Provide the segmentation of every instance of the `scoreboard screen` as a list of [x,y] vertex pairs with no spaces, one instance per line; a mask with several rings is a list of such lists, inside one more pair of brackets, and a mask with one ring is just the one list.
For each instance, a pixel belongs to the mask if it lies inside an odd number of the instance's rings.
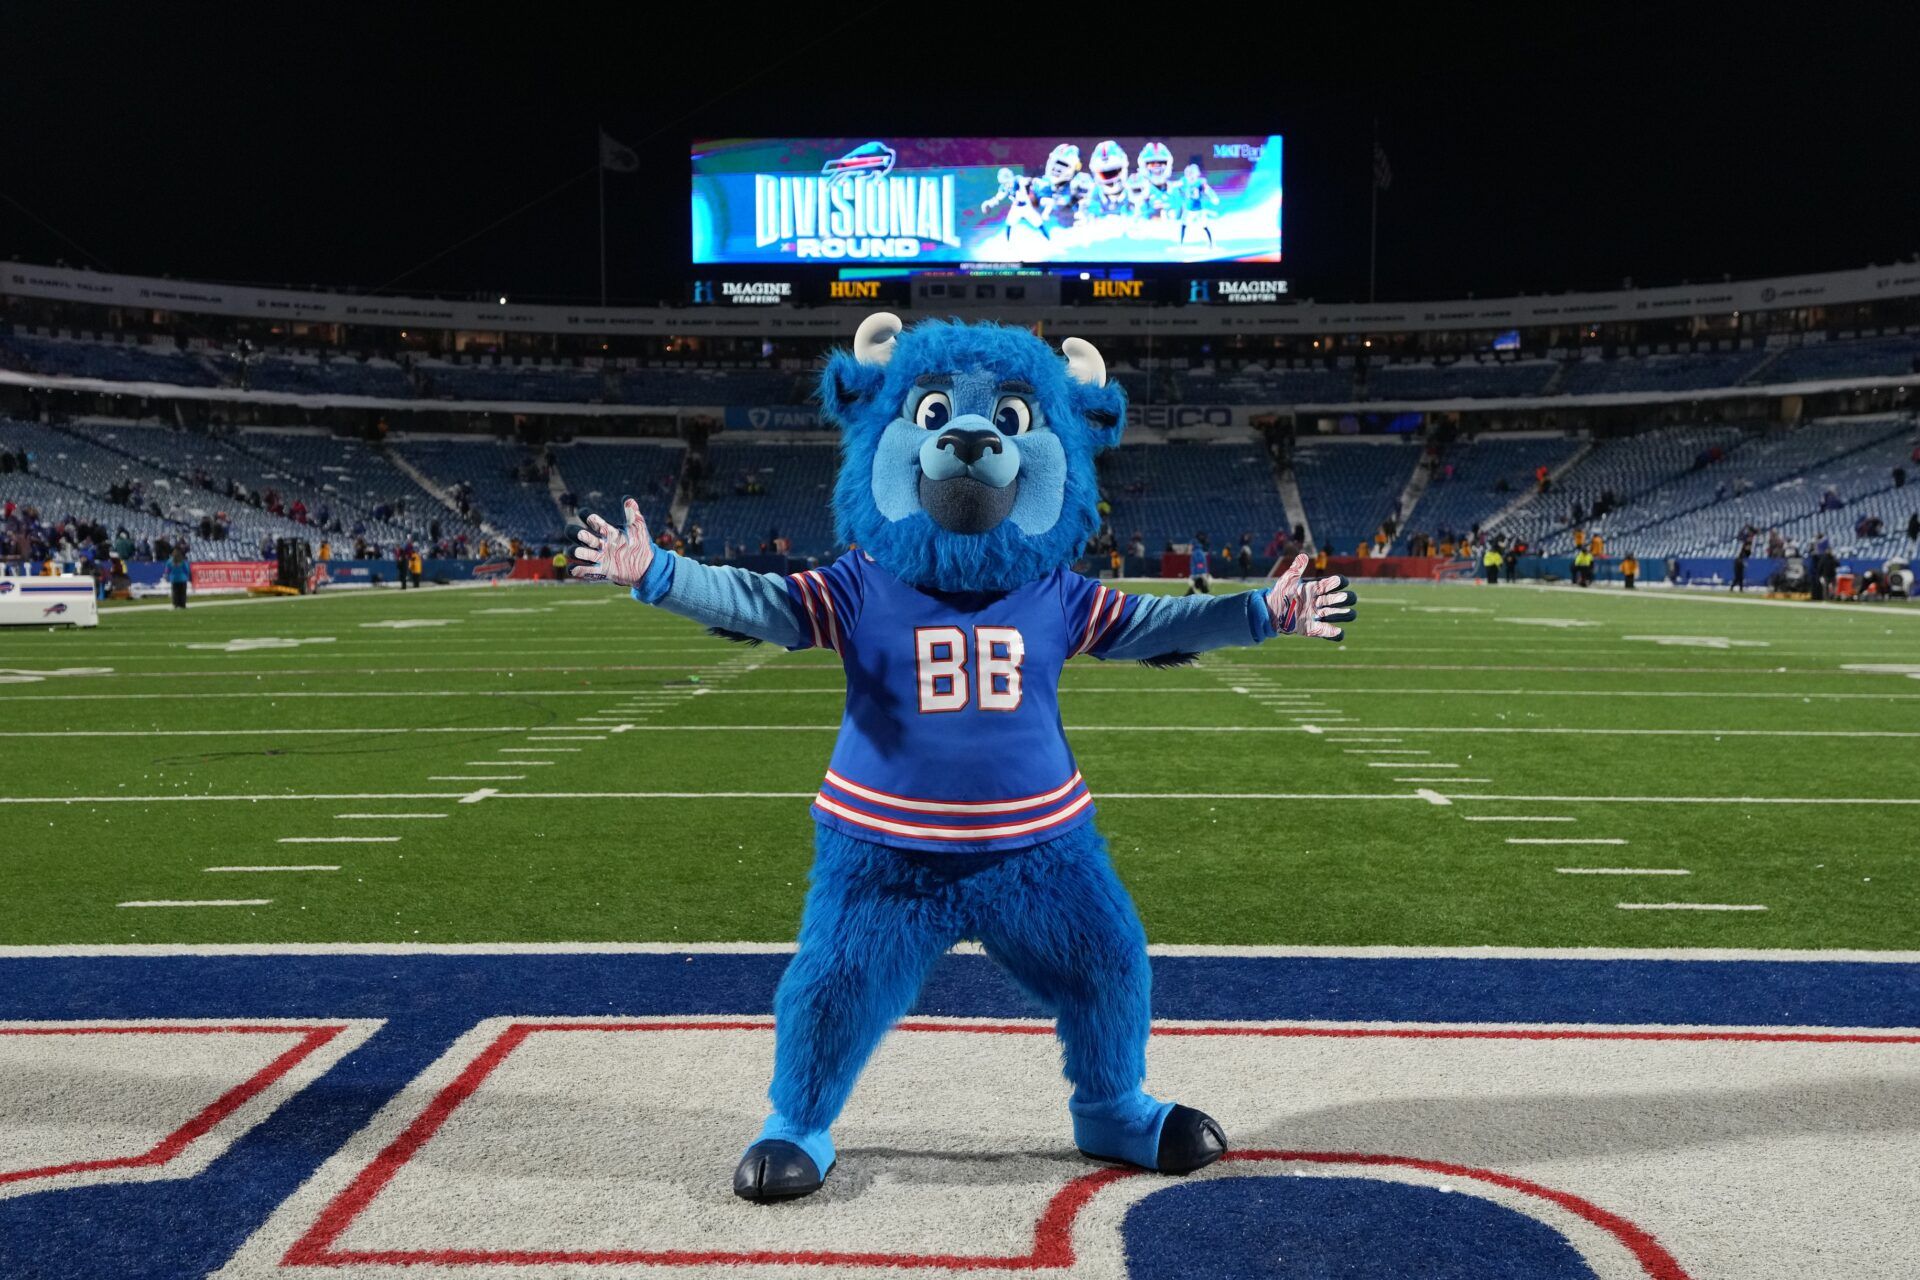
[[1281,260],[1282,138],[1276,134],[1225,137],[733,139],[695,143],[692,152],[692,258],[696,264],[947,265],[962,263],[1182,265],[1201,263],[1276,263]]

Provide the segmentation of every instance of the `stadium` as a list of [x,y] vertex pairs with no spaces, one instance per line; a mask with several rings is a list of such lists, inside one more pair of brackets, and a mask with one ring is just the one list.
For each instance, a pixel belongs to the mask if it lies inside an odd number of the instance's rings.
[[[199,38],[139,9],[108,35],[49,5],[22,24],[61,81],[10,85],[11,118],[47,120],[0,183],[0,1280],[995,1275],[1493,1280],[1904,1277],[1916,1271],[1911,1176],[1920,1151],[1920,604],[1920,255],[1911,241],[1914,139],[1896,128],[1899,34],[1836,20],[1804,99],[1713,121],[1714,165],[1686,168],[1684,117],[1747,87],[1723,24],[1684,16],[1662,43],[1582,17],[1491,35],[1417,23],[1362,55],[1343,19],[1301,24],[1298,47],[1324,57],[1269,108],[1224,81],[1148,111],[1134,85],[1043,82],[1019,102],[892,104],[807,70],[842,56],[850,29],[738,35],[752,72],[702,66],[703,37],[609,16],[607,34],[463,35],[428,56],[290,26],[237,36],[219,82],[182,83],[163,126],[136,86]],[[1699,74],[1673,101],[1583,123],[1519,117],[1616,87],[1619,66]],[[618,50],[643,39],[681,64],[636,88]],[[561,154],[481,174],[509,136]],[[121,190],[51,160],[93,144]],[[1755,49],[1795,28],[1785,11],[1746,15]],[[1502,106],[1513,135],[1459,129]],[[393,17],[422,38],[448,15]]]

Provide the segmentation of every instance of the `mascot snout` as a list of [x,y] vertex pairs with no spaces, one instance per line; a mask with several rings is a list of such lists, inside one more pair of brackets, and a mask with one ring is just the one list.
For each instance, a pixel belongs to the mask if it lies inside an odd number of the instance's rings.
[[983,534],[1002,523],[1011,513],[1017,499],[1020,458],[1017,444],[997,431],[982,417],[967,414],[935,433],[930,433],[919,452],[921,474],[918,489],[921,506],[938,525],[954,533]]

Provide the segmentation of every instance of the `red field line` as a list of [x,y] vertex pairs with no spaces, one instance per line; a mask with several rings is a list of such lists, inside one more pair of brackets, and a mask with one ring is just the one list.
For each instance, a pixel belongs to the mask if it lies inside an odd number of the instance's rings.
[[0,1036],[189,1034],[194,1035],[239,1034],[299,1034],[302,1039],[244,1082],[232,1088],[146,1152],[137,1155],[10,1171],[0,1171],[0,1185],[82,1172],[161,1166],[175,1157],[346,1029],[342,1026],[228,1025],[188,1026],[134,1025],[89,1027],[0,1028]]

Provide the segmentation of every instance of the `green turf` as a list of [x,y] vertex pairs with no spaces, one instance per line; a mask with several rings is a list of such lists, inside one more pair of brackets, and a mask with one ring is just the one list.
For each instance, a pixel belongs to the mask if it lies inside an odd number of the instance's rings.
[[[1173,943],[1920,948],[1913,834],[1920,805],[1757,803],[1757,799],[1920,799],[1920,681],[1847,664],[1920,664],[1920,614],[1900,606],[1801,608],[1609,591],[1362,584],[1362,613],[1344,647],[1288,639],[1169,672],[1080,660],[1067,670],[1062,709],[1116,858],[1156,941]],[[812,839],[805,797],[818,783],[838,721],[840,674],[832,654],[744,650],[606,590],[542,587],[398,592],[109,615],[96,631],[0,631],[0,671],[91,670],[0,686],[0,757],[10,798],[212,796],[232,799],[0,804],[0,943],[222,941],[773,940],[792,937]],[[593,734],[579,722],[636,695],[658,703],[600,742],[532,743],[529,736]],[[125,909],[128,899],[272,898],[264,907]],[[1766,912],[1621,911],[1621,901],[1765,905]],[[339,864],[339,873],[207,873],[208,865]],[[1688,876],[1563,875],[1559,867],[1686,868]],[[279,844],[281,837],[399,835],[391,844]],[[1457,769],[1369,768],[1385,749]],[[341,812],[434,812],[442,818],[382,822],[337,819]],[[1622,838],[1624,845],[1510,845],[1507,838]],[[576,792],[695,792],[677,798],[579,799]],[[1570,816],[1572,823],[1477,823],[1470,816]],[[1714,637],[1727,648],[1662,645],[1644,637]],[[1736,803],[1603,802],[1609,796],[1731,800]],[[1261,702],[1262,694],[1310,695],[1310,709]],[[517,774],[514,781],[434,781],[436,775]],[[470,805],[457,800],[483,786],[505,793]],[[293,647],[223,647],[268,639],[306,641]],[[795,793],[718,799],[713,791]],[[553,765],[477,765],[519,757]],[[448,624],[393,630],[396,619]]]

